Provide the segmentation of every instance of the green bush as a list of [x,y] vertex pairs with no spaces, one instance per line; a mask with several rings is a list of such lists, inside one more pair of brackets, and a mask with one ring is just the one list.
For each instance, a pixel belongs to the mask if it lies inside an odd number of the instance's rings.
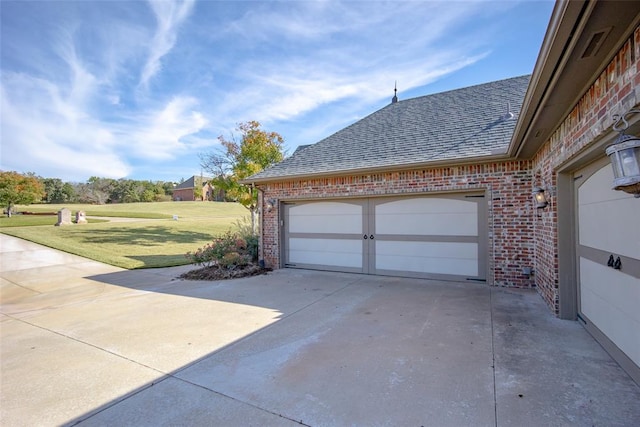
[[244,237],[245,241],[246,241],[247,251],[250,256],[252,261],[254,262],[258,262],[259,237],[255,235],[252,235]]
[[246,240],[237,233],[233,233],[228,231],[220,237],[215,238],[213,242],[208,244],[194,252],[188,252],[185,256],[189,259],[191,263],[207,267],[217,265],[223,268],[230,269],[246,266],[254,259],[253,254],[249,250],[249,246]]

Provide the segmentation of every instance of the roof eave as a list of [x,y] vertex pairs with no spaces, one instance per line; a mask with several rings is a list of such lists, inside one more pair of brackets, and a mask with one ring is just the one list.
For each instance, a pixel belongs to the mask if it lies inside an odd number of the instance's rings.
[[[554,80],[557,79],[557,72],[571,38],[577,22],[583,14],[587,3],[565,0],[559,0],[555,3],[550,20],[524,99],[520,114],[510,143],[506,153],[513,157],[518,157],[522,155],[522,151],[525,141],[530,141],[529,137],[534,123],[541,112],[544,101],[553,85]],[[536,135],[539,145],[543,143],[541,135]]]
[[[560,0],[555,5],[531,79],[508,151],[511,156],[518,158],[532,158],[540,148],[551,136],[610,62],[615,54],[631,35],[640,21],[640,3],[620,1],[582,1]],[[595,33],[605,33],[604,38],[592,54],[587,54],[586,49]]]
[[371,167],[323,172],[310,173],[258,178],[250,178],[240,181],[241,184],[248,185],[257,185],[278,182],[301,180],[308,179],[370,174],[411,170],[425,168],[429,169],[446,166],[449,167],[486,163],[508,161],[514,159],[506,153],[457,159],[450,159],[437,161],[413,163],[375,167]]

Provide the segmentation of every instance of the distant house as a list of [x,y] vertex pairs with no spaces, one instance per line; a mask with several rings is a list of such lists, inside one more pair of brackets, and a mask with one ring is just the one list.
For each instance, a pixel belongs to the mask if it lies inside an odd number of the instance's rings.
[[174,188],[173,195],[173,201],[211,201],[215,200],[214,186],[211,183],[211,178],[193,176],[188,179]]

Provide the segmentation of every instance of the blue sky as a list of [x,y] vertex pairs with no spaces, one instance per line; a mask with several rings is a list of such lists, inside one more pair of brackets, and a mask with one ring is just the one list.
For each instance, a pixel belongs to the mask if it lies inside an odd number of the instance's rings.
[[400,100],[531,73],[553,8],[553,1],[278,1],[0,1],[1,30],[1,85],[0,89],[1,145],[0,168],[82,183],[92,176],[173,181],[200,174],[199,154],[216,149],[219,134],[229,138],[239,122],[258,120],[266,130],[280,132],[290,153],[300,144],[314,143],[390,103],[396,80]]

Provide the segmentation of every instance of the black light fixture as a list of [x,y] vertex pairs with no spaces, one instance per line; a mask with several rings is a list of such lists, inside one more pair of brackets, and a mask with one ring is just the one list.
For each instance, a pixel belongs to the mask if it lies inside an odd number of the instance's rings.
[[278,200],[271,198],[267,200],[267,212],[271,212],[275,206]]
[[546,197],[544,189],[540,187],[534,187],[533,190],[533,195],[535,206],[537,209],[541,209],[546,207],[547,205],[548,207],[548,201]]
[[613,129],[620,134],[614,143],[606,148],[606,153],[609,157],[613,169],[614,177],[613,189],[623,191],[632,194],[637,198],[640,198],[640,138],[623,133],[628,129],[629,124],[625,117],[634,113],[640,113],[640,109],[632,109],[621,116],[615,115]]

